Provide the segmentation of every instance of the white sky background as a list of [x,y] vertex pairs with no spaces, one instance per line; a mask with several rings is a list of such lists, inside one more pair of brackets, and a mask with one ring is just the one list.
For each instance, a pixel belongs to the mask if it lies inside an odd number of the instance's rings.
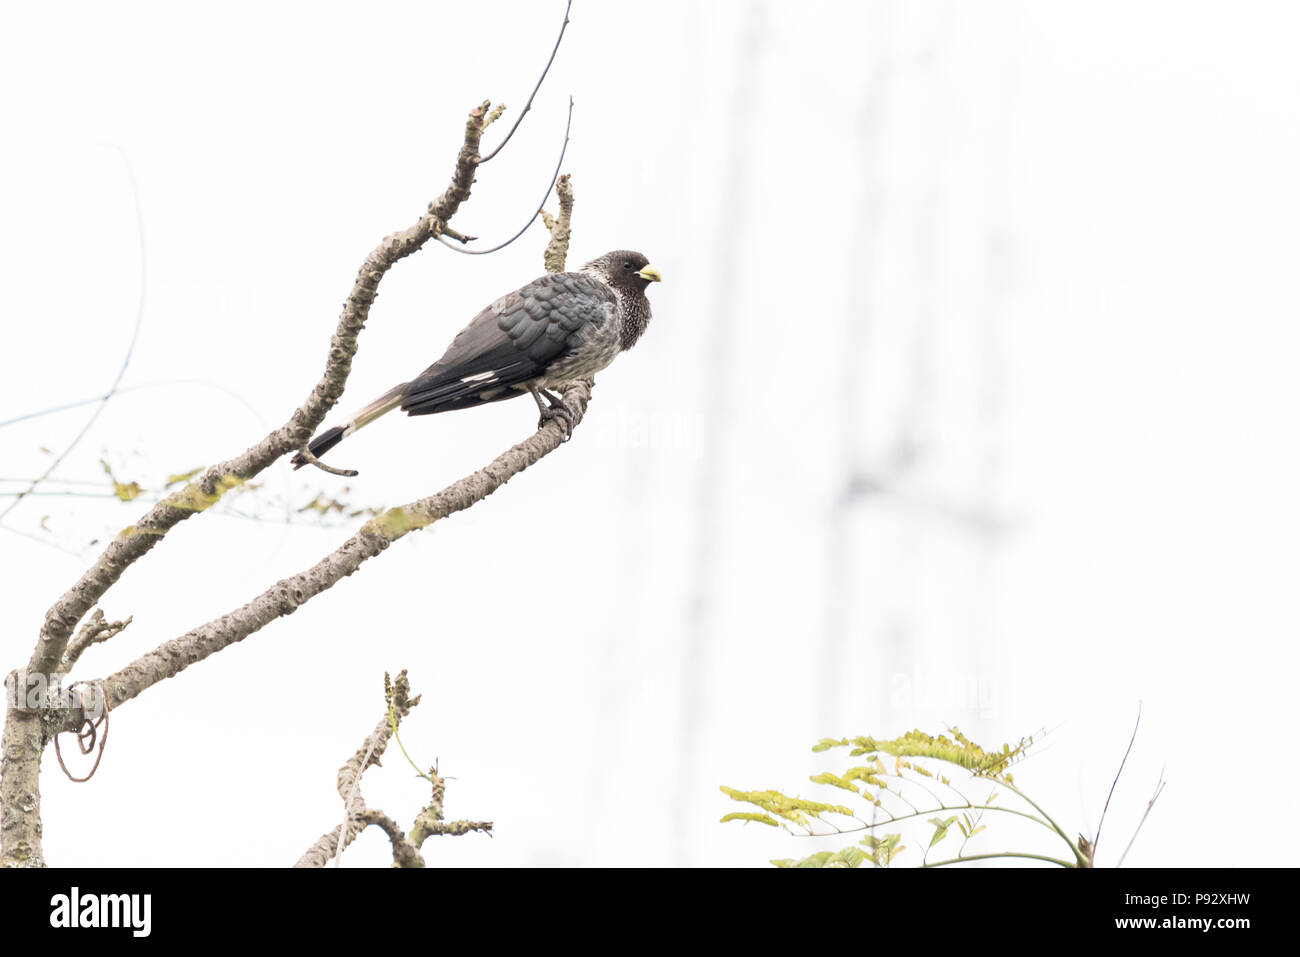
[[[1269,814],[1295,795],[1295,769],[1277,755],[1296,665],[1300,460],[1295,447],[1300,65],[1294,8],[1284,4],[630,4],[578,2],[554,68],[515,140],[486,168],[454,225],[493,242],[514,232],[535,206],[555,164],[569,92],[577,102],[567,160],[577,195],[571,265],[619,246],[644,250],[666,278],[650,290],[656,318],[640,346],[600,376],[588,418],[571,443],[470,511],[406,539],[304,608],[115,711],[105,760],[91,784],[68,784],[50,757],[42,779],[46,853],[53,864],[289,864],[342,814],[334,774],[382,713],[382,673],[407,668],[424,701],[402,728],[409,751],[451,776],[447,814],[496,822],[496,833],[425,846],[430,864],[754,864],[830,846],[716,820],[733,809],[717,785],[819,794],[806,775],[848,764],[807,750],[819,737],[960,727],[989,746],[1048,729],[1016,779],[1069,829],[1092,834],[1141,700],[1144,723],[1103,832],[1102,862],[1114,864],[1162,771],[1170,783],[1128,859],[1134,865],[1275,864],[1287,857]],[[286,418],[318,378],[342,301],[365,254],[446,188],[468,109],[487,97],[513,108],[488,139],[503,135],[551,49],[562,3],[354,5],[11,5],[0,38],[0,275],[5,293],[0,420],[103,393],[120,368],[143,296],[143,323],[122,388],[54,478],[102,482],[101,457],[143,484],[236,454]],[[364,505],[399,504],[437,491],[528,434],[536,414],[526,399],[440,417],[382,419],[330,456],[362,473],[352,481],[276,465],[228,505],[262,521],[210,513],[185,523],[125,575],[102,607],[132,627],[84,657],[79,677],[103,675],[317,561],[359,523],[294,513],[320,490]],[[541,223],[502,254],[466,258],[433,244],[389,273],[367,325],[341,413],[424,369],[479,308],[541,272]],[[3,670],[25,662],[46,609],[144,504],[48,494],[23,501],[0,529]],[[0,428],[0,508],[83,427],[93,405]],[[366,800],[407,823],[427,796],[395,750],[363,783]],[[387,841],[375,830],[346,855],[345,867],[386,863]]]

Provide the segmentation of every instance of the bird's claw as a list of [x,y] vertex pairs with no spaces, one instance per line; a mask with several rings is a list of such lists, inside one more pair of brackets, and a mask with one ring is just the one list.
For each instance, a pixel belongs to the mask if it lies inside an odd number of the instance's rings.
[[542,409],[538,422],[538,430],[542,429],[549,421],[556,421],[560,423],[564,434],[562,441],[566,442],[571,438],[574,421],[574,416],[571,410],[561,404]]
[[538,429],[542,430],[549,421],[560,421],[563,433],[563,441],[568,441],[571,436],[575,420],[572,410],[567,407],[562,398],[545,389],[531,387],[530,391],[538,407],[540,415],[538,422]]

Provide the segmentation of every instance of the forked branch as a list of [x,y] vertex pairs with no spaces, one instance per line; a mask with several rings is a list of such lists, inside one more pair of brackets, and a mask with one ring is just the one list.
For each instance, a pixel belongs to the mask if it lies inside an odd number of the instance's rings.
[[[398,262],[444,234],[463,242],[469,239],[449,227],[450,220],[469,197],[480,162],[483,130],[502,113],[486,100],[468,113],[462,142],[448,187],[410,227],[387,236],[364,260],[338,320],[320,379],[287,421],[240,454],[211,467],[181,489],[165,497],[115,538],[86,572],[49,608],[25,673],[12,673],[14,689],[26,689],[30,677],[52,688],[63,687],[60,672],[68,669],[91,643],[109,638],[126,623],[105,626],[98,619],[73,643],[73,631],[113,585],[177,525],[217,503],[228,490],[243,485],[281,457],[302,448],[343,393],[362,331],[383,277]],[[387,512],[363,526],[351,539],[312,568],[281,581],[240,608],[159,646],[107,679],[84,684],[104,691],[103,706],[111,710],[167,677],[253,633],[329,587],[405,535],[475,503],[561,444],[563,433],[557,423],[551,423],[489,464],[439,493]],[[0,783],[2,861],[9,865],[42,866],[39,771],[44,747],[58,730],[75,731],[97,713],[97,701],[47,702],[38,707],[18,693],[8,703],[0,751],[5,756]],[[590,397],[591,383],[579,383],[566,391],[566,401],[579,421]]]

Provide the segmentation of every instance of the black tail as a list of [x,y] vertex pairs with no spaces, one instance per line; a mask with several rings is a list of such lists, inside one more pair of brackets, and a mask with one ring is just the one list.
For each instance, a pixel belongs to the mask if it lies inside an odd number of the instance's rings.
[[[333,427],[320,434],[309,443],[308,449],[313,456],[319,457],[342,441],[345,431],[344,427]],[[299,453],[291,461],[295,470],[307,464],[307,460]]]

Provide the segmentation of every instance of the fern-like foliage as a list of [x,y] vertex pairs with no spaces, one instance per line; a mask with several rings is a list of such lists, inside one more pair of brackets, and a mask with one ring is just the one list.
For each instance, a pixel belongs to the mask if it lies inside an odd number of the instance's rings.
[[[848,747],[850,757],[864,759],[841,773],[825,772],[809,778],[814,783],[852,792],[860,799],[855,807],[791,797],[774,790],[744,791],[724,786],[720,789],[734,800],[751,805],[758,810],[728,813],[720,820],[753,822],[794,831],[804,837],[866,832],[859,842],[837,851],[822,851],[804,858],[772,860],[777,867],[858,867],[865,863],[885,868],[907,849],[901,833],[876,833],[899,823],[924,821],[929,827],[928,842],[921,852],[921,866],[936,867],[989,858],[1024,858],[1066,867],[1090,867],[1092,861],[1085,841],[1073,842],[1049,815],[1015,785],[1010,768],[1025,756],[1034,739],[1028,738],[989,752],[954,728],[945,735],[932,736],[916,729],[891,740],[866,737],[820,740],[814,752]],[[1000,816],[1019,818],[1043,829],[1069,849],[1068,859],[1027,851],[968,852],[970,842]],[[944,772],[960,774],[960,788]],[[999,802],[1005,794],[1012,796],[1012,807]],[[976,801],[968,793],[982,792]]]

